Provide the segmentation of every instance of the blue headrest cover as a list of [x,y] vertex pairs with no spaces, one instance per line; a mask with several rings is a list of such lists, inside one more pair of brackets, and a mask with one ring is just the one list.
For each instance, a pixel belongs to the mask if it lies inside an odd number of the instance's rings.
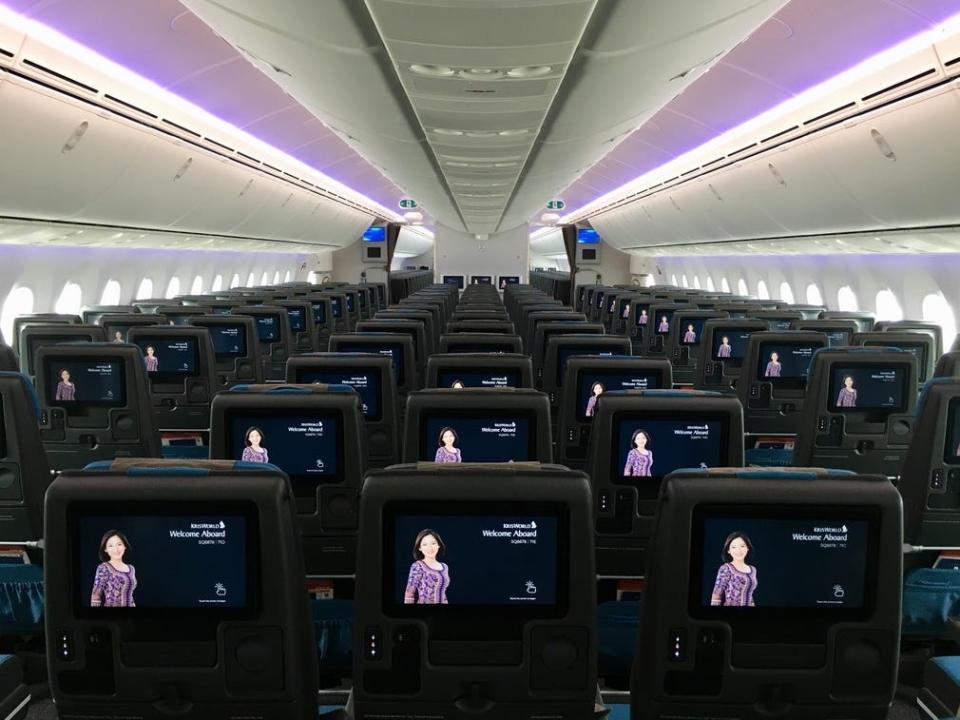
[[[318,393],[319,387],[315,386],[308,388],[299,387],[292,385],[278,385],[275,387],[264,389],[252,390],[253,386],[247,384],[233,385],[226,391],[230,393],[269,394],[297,394],[306,395]],[[327,392],[336,393],[351,393],[356,391],[352,386],[341,384],[330,384],[325,386]]]
[[[129,467],[124,470],[130,476],[198,477],[210,475],[210,469],[197,467],[171,465],[163,467]],[[238,461],[233,463],[231,470],[241,472],[260,472],[264,470],[282,472],[280,468],[271,463],[259,463]],[[83,472],[101,472],[113,470],[113,460],[102,460],[89,463],[83,468]]]
[[657,398],[705,397],[729,397],[731,395],[715,391],[693,390],[667,389],[638,389],[636,390],[618,390],[605,392],[604,395],[637,397],[638,396]]
[[827,477],[848,477],[857,476],[855,472],[849,470],[825,468],[787,468],[780,470],[776,468],[734,469],[691,468],[689,469],[677,469],[670,474],[713,476],[724,476],[729,475],[738,479],[751,480],[812,480]]

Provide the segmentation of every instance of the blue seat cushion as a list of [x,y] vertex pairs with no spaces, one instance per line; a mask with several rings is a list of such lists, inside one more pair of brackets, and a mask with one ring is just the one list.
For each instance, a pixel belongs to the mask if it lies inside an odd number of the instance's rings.
[[338,677],[349,677],[352,667],[353,601],[331,599],[333,600],[315,600],[310,604],[315,633],[318,660],[321,674],[325,676]]
[[42,631],[44,618],[44,596],[43,571],[40,566],[32,564],[0,564],[0,635],[20,635],[35,634]]
[[598,649],[598,674],[604,678],[628,679],[635,652],[636,642],[642,608],[642,601],[612,601],[599,604],[597,611]]

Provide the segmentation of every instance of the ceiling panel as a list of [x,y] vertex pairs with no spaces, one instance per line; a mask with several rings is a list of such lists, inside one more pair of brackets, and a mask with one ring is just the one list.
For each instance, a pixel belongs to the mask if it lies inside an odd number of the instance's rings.
[[[632,132],[624,142],[608,149],[611,156],[636,169],[636,178],[668,162],[730,128],[735,127],[884,50],[928,30],[960,12],[960,4],[952,0],[791,0],[656,114]],[[573,213],[596,198],[616,190],[623,184],[613,179],[598,184],[597,175],[587,172],[557,194],[567,201],[567,211]],[[691,126],[675,127],[678,115],[713,129],[712,135],[692,131]]]
[[[596,0],[513,0],[367,0],[367,5],[455,203],[470,232],[490,232],[496,229],[513,188],[528,156],[594,8]],[[506,192],[494,192],[481,199],[466,190],[490,180],[500,187],[509,182]]]
[[[320,170],[350,154],[360,162],[366,162],[358,151],[340,141],[305,144],[305,135],[318,138],[331,132],[271,78],[256,67],[207,24],[177,0],[27,0],[2,0],[5,7],[43,24],[157,84],[214,115],[270,143],[280,150]],[[392,181],[378,178],[374,185],[353,188],[389,208],[397,208],[397,201],[406,194]],[[304,121],[311,123],[312,135],[289,123],[291,105],[298,105]]]

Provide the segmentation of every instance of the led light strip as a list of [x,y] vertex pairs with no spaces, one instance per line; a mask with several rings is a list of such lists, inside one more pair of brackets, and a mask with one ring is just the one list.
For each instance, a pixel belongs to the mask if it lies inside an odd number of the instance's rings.
[[125,87],[131,87],[160,104],[171,107],[191,120],[223,134],[225,140],[244,145],[246,151],[266,156],[272,164],[281,165],[314,183],[320,189],[338,195],[362,207],[355,208],[399,222],[405,222],[399,214],[357,191],[330,177],[313,167],[254,136],[183,98],[161,87],[152,81],[108,59],[45,25],[23,16],[0,3],[0,26],[6,26],[32,39],[49,46]]

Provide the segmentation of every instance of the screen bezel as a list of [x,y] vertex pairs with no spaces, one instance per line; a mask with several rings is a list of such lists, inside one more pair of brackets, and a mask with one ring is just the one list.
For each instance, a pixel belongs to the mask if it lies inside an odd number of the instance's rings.
[[[620,429],[621,423],[629,421],[643,422],[645,420],[683,422],[720,422],[720,446],[722,455],[719,459],[717,467],[727,466],[730,461],[730,443],[732,418],[728,412],[695,410],[683,411],[662,409],[649,411],[621,410],[615,411],[612,415],[609,430],[611,440],[610,449],[608,480],[614,487],[634,487],[640,500],[651,500],[657,497],[661,485],[667,474],[642,478],[642,482],[632,481],[622,475],[622,459],[619,446]],[[673,472],[683,468],[677,468],[669,472]]]
[[762,374],[766,364],[764,358],[768,357],[771,346],[776,351],[785,347],[807,347],[812,348],[811,363],[816,352],[827,347],[825,343],[817,345],[820,341],[816,340],[799,341],[787,339],[783,340],[763,340],[758,345],[756,373],[756,382],[766,382],[777,388],[790,389],[803,389],[807,387],[809,374],[809,363],[808,371],[801,376],[779,377],[767,377]]
[[[148,378],[152,382],[158,381],[162,383],[178,382],[184,379],[203,375],[200,366],[200,351],[197,337],[193,335],[180,337],[161,335],[145,336],[138,336],[134,343],[140,350],[144,363],[145,372]],[[189,343],[192,350],[192,354],[194,369],[188,372],[174,371],[159,371],[152,372],[146,371],[145,361],[146,355],[146,345],[156,345],[162,342],[167,343],[172,341],[176,342],[185,341]]]
[[[285,310],[283,313],[283,318],[281,318],[281,313],[277,312],[251,314],[255,321],[255,327],[257,342],[266,345],[274,344],[283,342],[282,324],[287,322]],[[261,338],[260,329],[261,318],[271,317],[274,319],[275,335],[275,339],[265,339]]]
[[[68,554],[70,570],[71,600],[75,617],[82,620],[117,621],[207,622],[214,624],[225,621],[251,619],[260,616],[262,604],[261,552],[259,518],[259,509],[255,503],[246,501],[159,502],[149,501],[75,501],[70,502],[66,510],[67,537],[70,543]],[[239,515],[246,519],[246,601],[244,607],[237,608],[195,607],[145,608],[141,607],[123,608],[85,607],[82,601],[83,588],[79,558],[79,523],[82,516],[127,517],[138,516],[196,516]]]
[[[650,309],[653,303],[633,302],[631,311],[633,314],[635,327],[640,328],[646,328],[650,327]],[[644,311],[647,313],[647,323],[640,323],[639,320],[641,318]]]
[[[513,462],[539,462],[538,443],[540,430],[537,420],[537,414],[534,410],[527,408],[512,410],[508,408],[500,409],[468,409],[458,410],[443,408],[439,409],[421,409],[419,413],[417,432],[417,446],[418,462],[433,462],[437,447],[431,447],[428,452],[426,446],[427,441],[435,445],[436,440],[427,437],[426,428],[429,421],[436,419],[455,421],[459,419],[478,420],[528,420],[528,435],[527,460],[518,460]],[[472,464],[496,461],[483,461],[471,460],[466,462]]]
[[[102,408],[125,407],[127,403],[127,388],[126,365],[124,358],[115,356],[104,356],[96,357],[81,356],[72,358],[61,357],[57,363],[57,358],[48,357],[44,358],[42,370],[47,387],[44,399],[48,405],[64,409],[70,414],[71,409],[80,410],[84,408]],[[52,368],[54,364],[61,366],[64,361],[72,363],[83,362],[92,364],[103,363],[116,364],[119,368],[119,383],[120,393],[118,398],[112,401],[107,400],[85,401],[55,401],[56,387],[57,383],[52,382]],[[59,378],[59,371],[56,377]]]
[[[240,323],[218,323],[216,324],[204,325],[211,337],[211,342],[214,352],[214,356],[217,361],[231,360],[237,358],[247,357],[250,353],[249,344],[249,339],[247,331],[247,325]],[[244,351],[235,353],[218,353],[216,343],[213,338],[213,333],[221,331],[230,328],[235,328],[239,330],[243,338]]]
[[[909,393],[916,391],[909,388],[909,364],[894,361],[886,363],[852,364],[841,362],[834,362],[829,365],[827,378],[828,391],[826,399],[827,412],[840,413],[851,415],[858,414],[879,420],[890,415],[904,413],[909,406]],[[902,374],[900,381],[900,392],[901,402],[899,406],[881,407],[838,407],[835,402],[840,387],[834,387],[834,378],[838,370],[848,371],[853,370],[871,370],[871,368],[888,369],[893,368]]]
[[[305,307],[286,307],[286,312],[289,330],[292,334],[308,332],[308,321],[306,315],[306,311]],[[295,329],[293,322],[293,313],[297,313],[301,318],[302,329]],[[311,316],[313,313],[313,309],[311,306],[310,311]]]
[[[749,351],[750,336],[755,333],[763,331],[763,328],[748,328],[742,325],[720,325],[712,327],[711,346],[712,344],[710,359],[716,362],[731,363],[735,363],[741,367]],[[726,358],[722,358],[718,357],[716,352],[722,343],[722,337],[734,334],[741,334],[745,332],[748,336],[743,355]],[[705,333],[708,328],[704,328]]]
[[[546,619],[564,617],[569,608],[570,508],[562,502],[508,501],[439,501],[391,500],[384,504],[381,511],[382,542],[381,551],[385,567],[382,573],[381,606],[385,616],[394,618],[429,617],[460,621],[473,619],[495,623],[503,619],[518,620]],[[396,604],[393,591],[399,580],[395,574],[396,541],[396,517],[411,515],[429,515],[455,517],[506,516],[526,515],[555,517],[557,522],[556,604],[551,605],[537,605],[415,604]],[[465,626],[463,634],[470,634],[471,628]]]
[[[725,621],[735,626],[748,627],[767,626],[795,621],[849,622],[866,620],[874,614],[877,587],[881,515],[880,508],[867,506],[777,505],[701,503],[693,507],[691,514],[690,541],[690,553],[688,569],[688,611],[691,617],[702,620]],[[867,521],[868,533],[864,580],[864,602],[860,608],[723,607],[702,605],[705,520],[724,517],[758,519],[810,519]]]
[[[290,479],[291,489],[296,497],[304,497],[315,498],[318,487],[337,485],[344,482],[345,431],[343,414],[339,409],[293,408],[273,409],[266,407],[237,407],[226,409],[223,416],[224,447],[229,458],[239,462],[239,456],[243,449],[234,446],[234,425],[239,417],[260,418],[275,420],[287,418],[294,419],[320,419],[331,415],[337,424],[338,432],[336,447],[337,473],[332,475],[302,474],[292,474],[278,463],[271,460],[271,464],[281,469]],[[312,492],[302,492],[306,486],[312,486]]]

